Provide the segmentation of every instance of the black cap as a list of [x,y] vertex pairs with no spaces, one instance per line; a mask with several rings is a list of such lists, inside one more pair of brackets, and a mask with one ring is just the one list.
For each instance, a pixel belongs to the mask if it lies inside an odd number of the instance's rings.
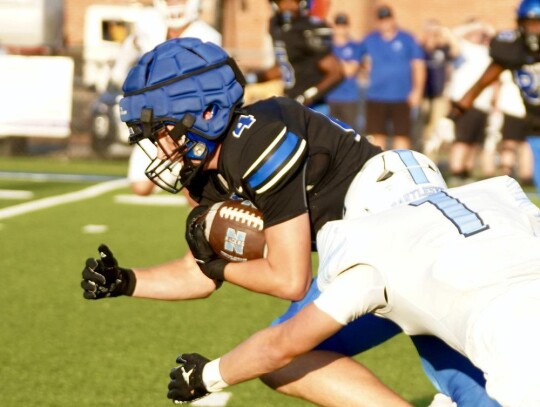
[[336,15],[334,20],[334,24],[339,25],[348,25],[349,23],[349,19],[347,15],[342,13]]
[[378,20],[379,19],[383,19],[388,18],[393,16],[392,10],[390,7],[386,6],[381,6],[377,8],[377,12],[376,12]]

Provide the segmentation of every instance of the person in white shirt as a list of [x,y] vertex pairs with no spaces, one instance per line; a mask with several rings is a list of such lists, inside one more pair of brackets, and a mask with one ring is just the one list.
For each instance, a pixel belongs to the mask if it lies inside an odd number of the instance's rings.
[[[411,150],[392,150],[381,153],[369,160],[353,182],[345,203],[345,219],[326,223],[317,236],[320,258],[318,285],[323,294],[290,320],[258,332],[221,358],[211,361],[198,354],[183,354],[177,360],[180,365],[171,371],[168,398],[179,401],[191,400],[280,368],[360,316],[369,313],[395,321],[407,335],[434,335],[471,360],[485,375],[487,393],[505,407],[530,407],[540,405],[540,379],[536,371],[540,361],[540,349],[537,344],[540,319],[540,211],[527,197],[517,182],[508,176],[497,177],[464,186],[448,189],[438,169],[429,158]],[[359,187],[364,193],[360,196],[353,191]]]
[[[155,13],[145,17],[145,19],[136,23],[134,33],[127,38],[124,42],[112,70],[111,77],[111,82],[120,88],[129,71],[136,61],[145,53],[151,50],[160,43],[168,39],[180,37],[191,37],[198,38],[205,42],[209,42],[222,46],[222,36],[216,29],[199,18],[199,13],[201,6],[201,0],[154,0],[154,7]],[[144,196],[152,193],[155,189],[155,184],[146,177],[145,170],[151,161],[146,154],[139,146],[134,146],[129,159],[128,178],[133,193]]]
[[[456,184],[470,182],[477,159],[484,145],[489,116],[492,110],[494,98],[493,93],[493,86],[485,89],[475,101],[473,107],[455,123],[454,139],[450,147],[449,160],[449,169],[452,175],[452,183]],[[453,33],[458,39],[460,54],[454,63],[454,68],[447,89],[447,94],[452,102],[457,102],[483,73],[491,61],[489,54],[489,42],[495,32],[489,25],[477,20],[473,20],[454,29]]]

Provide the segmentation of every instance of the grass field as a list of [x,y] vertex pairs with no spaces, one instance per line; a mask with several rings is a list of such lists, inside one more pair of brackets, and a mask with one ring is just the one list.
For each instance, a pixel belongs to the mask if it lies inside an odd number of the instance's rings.
[[[3,218],[6,209],[28,201],[0,199],[0,276],[1,280],[0,357],[0,406],[10,407],[135,406],[167,406],[172,403],[166,397],[169,371],[178,353],[196,351],[210,357],[217,357],[256,330],[265,326],[288,306],[286,302],[247,291],[227,284],[209,299],[183,302],[164,302],[120,297],[92,302],[83,299],[80,286],[81,272],[86,258],[97,254],[96,249],[101,242],[107,243],[123,266],[145,266],[177,258],[186,250],[183,235],[186,207],[177,206],[130,205],[117,203],[115,196],[129,193],[125,187],[95,197]],[[417,406],[427,406],[435,391],[422,373],[419,361],[407,337],[400,335],[390,341],[358,357],[389,385]],[[0,171],[29,171],[43,173],[73,173],[124,176],[128,164],[121,161],[98,161],[60,162],[43,159],[3,159],[0,163]],[[268,389],[257,380],[227,389],[232,395],[227,405],[236,407],[305,406],[310,404],[282,396]],[[83,190],[96,182],[54,182],[9,178],[0,177],[0,189],[27,190],[35,193],[33,200]],[[86,225],[105,225],[108,229],[100,234],[83,232]]]

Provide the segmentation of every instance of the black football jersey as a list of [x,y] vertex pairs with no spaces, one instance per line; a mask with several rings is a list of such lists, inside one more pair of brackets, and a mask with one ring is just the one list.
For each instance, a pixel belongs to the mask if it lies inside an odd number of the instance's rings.
[[318,68],[318,62],[324,57],[332,52],[332,30],[322,21],[311,17],[303,16],[292,20],[291,24],[284,24],[277,15],[270,20],[270,33],[272,38],[276,62],[280,65],[286,95],[293,98],[301,94],[309,88],[314,86],[321,81],[324,75]]
[[511,31],[502,31],[493,39],[490,45],[490,54],[494,62],[507,69],[512,71],[513,77],[520,90],[531,123],[536,130],[540,129],[540,54],[532,54],[527,48],[519,30],[513,30]]
[[206,171],[199,175],[189,188],[192,197],[202,204],[209,204],[233,197],[251,200],[264,215],[266,227],[286,221],[309,211],[313,242],[317,232],[325,223],[342,217],[345,194],[354,177],[369,158],[381,152],[380,148],[373,145],[352,130],[330,120],[325,116],[284,97],[275,97],[246,106],[236,117],[222,144],[217,171]]

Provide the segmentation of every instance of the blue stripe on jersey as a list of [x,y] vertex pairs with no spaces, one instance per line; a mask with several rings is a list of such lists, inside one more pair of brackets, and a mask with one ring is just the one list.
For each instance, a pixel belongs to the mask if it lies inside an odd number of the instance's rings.
[[418,162],[414,156],[411,150],[396,150],[396,152],[404,163],[408,168],[408,170],[416,184],[428,183],[429,181],[426,175]]
[[255,173],[251,175],[247,181],[249,186],[254,189],[263,184],[276,174],[279,170],[294,154],[301,139],[292,132],[287,132],[284,140],[281,144],[266,161]]

